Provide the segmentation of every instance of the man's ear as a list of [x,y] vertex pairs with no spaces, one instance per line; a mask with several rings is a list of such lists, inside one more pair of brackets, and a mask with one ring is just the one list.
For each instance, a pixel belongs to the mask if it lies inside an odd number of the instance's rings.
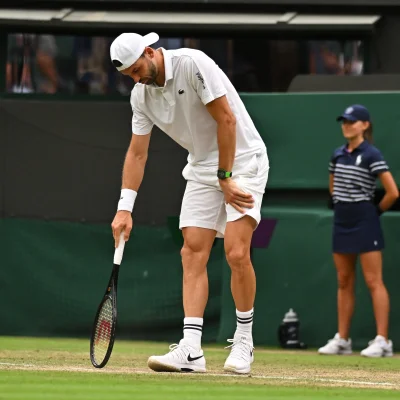
[[148,55],[150,58],[154,58],[155,54],[155,50],[150,47],[146,47],[143,53],[143,55]]

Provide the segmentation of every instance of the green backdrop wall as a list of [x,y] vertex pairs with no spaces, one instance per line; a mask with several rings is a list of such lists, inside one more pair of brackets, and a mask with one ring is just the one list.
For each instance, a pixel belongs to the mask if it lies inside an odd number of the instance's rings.
[[[110,274],[113,250],[109,225],[101,225],[9,219],[2,219],[0,223],[0,252],[2,259],[0,273],[3,301],[0,308],[0,335],[89,336],[96,308]],[[257,295],[255,307],[254,339],[257,344],[277,345],[277,328],[285,312],[291,307],[300,315],[302,339],[310,346],[318,346],[336,332],[336,278],[330,252],[332,211],[314,208],[267,207],[263,209],[263,217],[277,219],[277,224],[268,249],[253,249],[253,261],[257,276]],[[176,233],[172,228],[136,226],[125,251],[119,282],[119,337],[171,341],[178,341],[181,335],[183,315],[181,289],[182,271],[179,252],[180,248],[174,237]],[[208,266],[210,293],[205,317],[204,340],[222,342],[231,337],[235,327],[235,309],[230,292],[230,271],[224,257],[222,240],[216,240]],[[387,245],[384,255],[384,275],[392,299],[391,338],[400,343],[400,295],[397,289],[399,276],[398,268],[400,257],[400,213],[389,213],[382,217]],[[356,347],[363,345],[374,336],[375,330],[371,303],[363,279],[359,276],[357,287],[357,305],[352,334]]]
[[[102,295],[110,273],[113,251],[110,224],[114,210],[122,160],[129,137],[130,112],[125,102],[114,103],[112,107],[100,102],[62,102],[0,99],[0,121],[5,128],[0,131],[0,204],[0,282],[3,298],[0,308],[0,335],[51,335],[88,336],[99,299]],[[327,190],[328,163],[332,150],[343,142],[335,117],[349,104],[362,103],[371,109],[376,132],[376,144],[383,152],[397,181],[400,182],[400,120],[398,116],[399,93],[342,93],[334,94],[241,95],[267,145],[271,164],[270,175],[262,217],[278,220],[268,248],[256,248],[253,253],[258,289],[254,330],[256,344],[277,345],[276,331],[285,312],[292,306],[300,315],[302,339],[311,346],[319,346],[336,332],[336,279],[330,252],[332,213],[311,197],[306,207],[301,207],[297,197],[309,189]],[[181,240],[177,225],[182,187],[180,180],[182,153],[169,142],[158,140],[153,143],[152,166],[145,176],[146,185],[140,193],[141,222],[136,225],[126,251],[121,272],[119,295],[119,337],[175,341],[180,339],[183,319],[181,291],[182,269],[179,255]],[[204,332],[205,341],[223,341],[232,335],[235,323],[235,312],[229,289],[230,272],[225,260],[222,241],[217,241],[209,263],[210,293]],[[389,212],[382,217],[387,245],[385,252],[385,277],[392,299],[391,338],[400,344],[400,298],[398,292],[400,249],[400,212]],[[363,346],[375,333],[371,302],[361,276],[357,284],[357,308],[352,333],[357,348]],[[164,180],[163,201],[169,201],[164,211],[151,179],[164,173],[168,170]],[[267,201],[273,189],[292,189],[278,208]],[[83,189],[102,201],[100,209],[80,191]],[[68,143],[68,155],[53,157],[56,147],[59,155],[64,142]],[[53,123],[46,126],[44,118],[49,109]],[[166,162],[163,151],[167,151],[169,159],[178,159],[176,163]],[[75,147],[79,149],[79,160],[73,158]],[[30,189],[28,198],[23,190],[28,182]],[[49,185],[61,176],[63,180]],[[113,126],[105,125],[112,118]],[[99,120],[92,117],[101,113]]]
[[346,107],[352,104],[363,104],[371,111],[374,128],[375,144],[383,153],[396,179],[400,183],[400,122],[398,105],[400,101],[400,93],[337,93],[315,94],[243,94],[242,98],[248,110],[263,138],[267,146],[271,167],[268,184],[268,188],[326,188],[328,179],[327,166],[334,149],[343,144],[343,139],[340,126],[336,121],[336,117],[342,113]]

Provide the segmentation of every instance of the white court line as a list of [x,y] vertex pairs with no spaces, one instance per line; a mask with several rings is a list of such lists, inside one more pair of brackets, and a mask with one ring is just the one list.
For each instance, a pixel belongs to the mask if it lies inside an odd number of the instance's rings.
[[[247,376],[250,378],[277,380],[300,381],[311,381],[320,382],[339,383],[356,384],[377,386],[395,386],[397,385],[392,383],[386,382],[373,382],[367,381],[345,380],[338,379],[322,378],[296,377],[274,376],[253,375],[255,376]],[[233,374],[228,374],[230,375],[224,374],[206,374],[213,376],[232,376],[236,377],[239,375]]]
[[[378,386],[383,386],[396,387],[399,385],[388,382],[375,382],[367,381],[347,380],[341,379],[321,378],[299,377],[275,376],[235,374],[228,374],[206,373],[204,374],[199,374],[199,376],[206,377],[206,376],[221,377],[232,377],[245,379],[246,378],[250,379],[253,378],[258,379],[292,381],[310,381],[314,382],[337,383],[361,385]],[[74,367],[72,366],[66,369],[61,367],[57,368],[49,368],[49,370],[70,371],[95,372],[96,369],[81,367]],[[30,364],[6,363],[0,363],[0,365],[11,366],[44,368],[48,367],[44,365],[43,366]],[[145,375],[147,374],[156,375],[150,371],[133,371],[132,374],[140,374]],[[169,373],[170,375],[181,376],[186,376],[189,374],[181,373]],[[110,373],[114,373],[117,371],[101,369],[102,372]]]
[[216,374],[206,373],[205,375],[209,376],[222,377],[226,376],[231,377],[237,377],[263,379],[277,380],[300,381],[311,381],[320,382],[339,383],[356,384],[378,386],[398,386],[392,383],[386,382],[374,382],[366,381],[344,380],[338,379],[320,378],[298,377],[273,376],[255,375],[249,375],[227,374]]
[[27,364],[11,363],[4,363],[0,362],[0,365],[11,366],[15,366],[32,367],[36,367],[36,366],[31,364]]

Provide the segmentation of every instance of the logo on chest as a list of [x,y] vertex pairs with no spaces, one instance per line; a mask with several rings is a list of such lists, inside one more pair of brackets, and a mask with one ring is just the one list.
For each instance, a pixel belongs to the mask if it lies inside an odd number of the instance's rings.
[[358,166],[361,164],[362,160],[362,155],[358,155],[355,162],[355,165]]

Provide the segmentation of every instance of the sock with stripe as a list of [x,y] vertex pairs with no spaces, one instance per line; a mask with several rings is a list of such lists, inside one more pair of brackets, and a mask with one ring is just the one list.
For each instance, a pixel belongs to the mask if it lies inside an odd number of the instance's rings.
[[185,317],[184,320],[184,328],[183,326],[184,339],[188,344],[198,349],[202,348],[201,347],[201,342],[203,322],[203,318],[193,317]]
[[253,319],[254,309],[253,308],[249,311],[245,312],[241,312],[237,310],[236,309],[237,321],[237,327],[235,335],[240,335],[252,338],[252,331]]

